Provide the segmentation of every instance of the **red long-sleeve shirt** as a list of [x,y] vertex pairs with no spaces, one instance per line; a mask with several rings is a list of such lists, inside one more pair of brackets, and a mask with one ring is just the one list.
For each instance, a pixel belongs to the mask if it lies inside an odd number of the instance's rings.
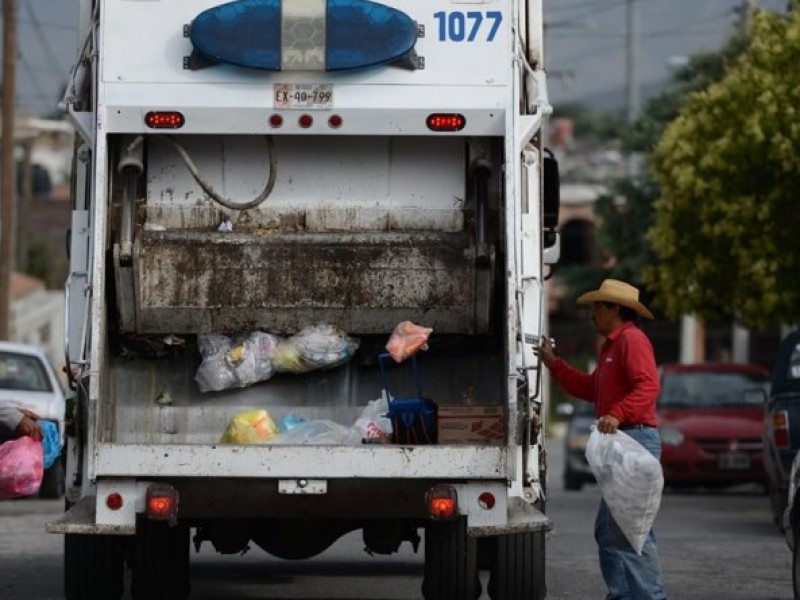
[[600,351],[597,367],[590,375],[577,370],[560,358],[555,359],[550,370],[553,377],[567,393],[595,404],[595,413],[598,417],[610,415],[618,419],[621,426],[643,424],[657,427],[656,402],[659,391],[659,384],[653,348],[648,338],[634,323],[626,322],[608,335]]

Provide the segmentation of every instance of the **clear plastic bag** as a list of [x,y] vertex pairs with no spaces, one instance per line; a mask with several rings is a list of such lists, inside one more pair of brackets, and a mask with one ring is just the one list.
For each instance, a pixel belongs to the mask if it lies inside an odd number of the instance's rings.
[[280,433],[269,440],[270,444],[304,445],[352,445],[361,443],[360,434],[352,427],[347,427],[330,420],[310,420],[299,423],[291,429]]
[[664,482],[662,469],[659,461],[634,439],[622,431],[611,434],[600,433],[593,425],[587,445],[585,455],[600,488],[603,497],[614,519],[635,551],[640,555],[645,541],[659,509]]
[[348,361],[353,355],[359,346],[359,341],[348,336],[343,330],[336,326],[324,323],[321,323],[305,327],[289,338],[280,342],[272,358],[273,367],[278,371],[297,373],[303,373],[313,370],[338,366]]
[[271,358],[279,344],[279,337],[259,331],[255,331],[244,337],[233,339],[217,334],[202,334],[198,336],[198,347],[203,358],[195,377],[201,392],[218,391],[236,387],[246,387],[270,378],[274,372]]
[[362,438],[370,443],[390,443],[392,435],[392,422],[387,416],[389,408],[388,403],[386,398],[379,398],[368,403],[362,410],[359,416],[354,423],[354,427],[359,431]]
[[32,496],[38,493],[41,485],[43,474],[43,448],[41,442],[28,436],[24,436],[1,444],[0,447],[0,499],[5,499]]

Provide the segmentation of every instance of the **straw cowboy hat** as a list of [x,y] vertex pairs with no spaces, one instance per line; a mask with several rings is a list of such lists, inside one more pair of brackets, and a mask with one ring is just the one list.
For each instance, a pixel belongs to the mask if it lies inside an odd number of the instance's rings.
[[644,305],[639,302],[639,289],[621,281],[612,279],[606,279],[601,284],[598,290],[591,291],[583,294],[577,300],[577,304],[590,304],[594,302],[608,302],[618,304],[632,309],[637,312],[640,316],[650,319],[654,319],[653,315]]

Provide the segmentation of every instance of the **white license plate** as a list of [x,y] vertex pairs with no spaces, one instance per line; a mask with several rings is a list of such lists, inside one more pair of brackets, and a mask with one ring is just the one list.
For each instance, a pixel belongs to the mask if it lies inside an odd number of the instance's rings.
[[745,470],[750,468],[751,464],[749,455],[741,452],[730,452],[719,454],[717,459],[719,468],[726,470]]
[[274,109],[298,109],[315,110],[332,108],[333,100],[333,89],[332,84],[275,84],[273,90]]

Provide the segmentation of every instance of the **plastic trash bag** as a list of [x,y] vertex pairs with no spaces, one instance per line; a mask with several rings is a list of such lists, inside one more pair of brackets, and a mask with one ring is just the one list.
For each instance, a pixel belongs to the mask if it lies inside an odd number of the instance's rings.
[[325,323],[319,323],[305,327],[295,334],[279,343],[272,357],[272,364],[276,371],[296,373],[303,373],[317,369],[334,367],[345,363],[352,357],[359,346],[359,341],[350,337],[339,327]]
[[220,440],[220,444],[262,444],[267,442],[278,433],[278,429],[268,412],[262,409],[240,412],[231,418]]
[[280,433],[269,440],[270,444],[305,445],[346,445],[361,444],[360,434],[352,427],[347,427],[330,420],[310,420],[299,423],[291,429]]
[[268,379],[274,374],[272,359],[280,340],[277,336],[259,331],[255,331],[246,336],[234,339],[218,334],[198,334],[198,348],[203,358],[195,377],[201,392],[218,391],[238,387],[246,387]]
[[43,474],[43,447],[41,442],[28,436],[24,436],[1,444],[0,447],[0,499],[5,499],[32,496],[38,493],[41,485]]
[[640,555],[645,541],[659,508],[664,484],[663,474],[660,462],[638,442],[624,432],[618,431],[613,434],[601,433],[593,426],[587,445],[585,455],[600,488],[603,497],[614,519],[635,551]]
[[434,329],[417,325],[410,321],[403,321],[398,324],[393,331],[387,344],[386,349],[394,360],[399,363],[405,360],[420,350],[426,350],[428,338]]
[[61,451],[61,443],[58,425],[51,421],[42,420],[38,422],[42,432],[43,460],[43,468],[48,469],[59,459]]
[[390,443],[392,435],[392,422],[387,415],[389,409],[387,399],[385,398],[379,398],[368,403],[362,410],[359,416],[354,423],[354,427],[360,434],[362,439],[369,443]]

